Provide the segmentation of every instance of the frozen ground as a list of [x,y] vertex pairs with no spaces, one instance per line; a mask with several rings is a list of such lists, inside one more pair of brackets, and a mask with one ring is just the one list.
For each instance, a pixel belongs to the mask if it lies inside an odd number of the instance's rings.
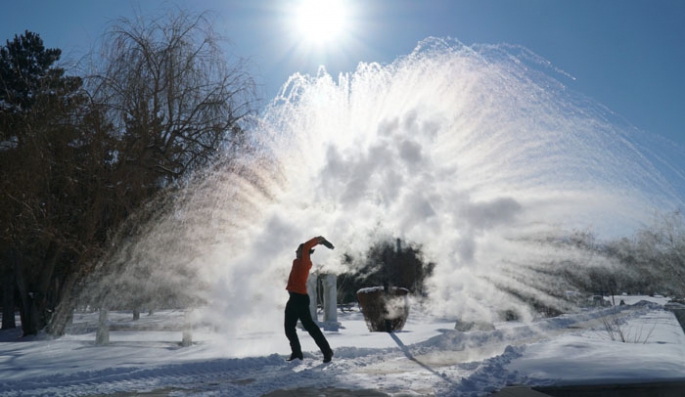
[[[269,331],[239,333],[233,336],[207,329],[194,330],[192,347],[180,347],[181,331],[148,331],[140,329],[152,325],[179,325],[183,313],[171,311],[142,316],[133,324],[130,313],[110,313],[112,329],[108,346],[95,346],[96,313],[77,314],[71,334],[55,340],[41,338],[19,339],[19,330],[0,331],[0,396],[88,396],[124,392],[140,392],[163,389],[173,396],[257,396],[279,389],[306,387],[333,387],[351,389],[375,389],[391,395],[451,395],[482,396],[511,384],[536,385],[651,381],[685,379],[685,335],[672,313],[663,309],[667,298],[621,297],[628,305],[596,309],[527,324],[511,322],[495,324],[495,330],[460,332],[454,329],[455,321],[428,318],[412,312],[403,331],[394,334],[369,333],[360,312],[339,313],[342,329],[325,333],[336,353],[331,364],[321,364],[322,357],[307,334],[299,331],[306,357],[303,362],[288,363],[283,360],[289,352],[287,341],[280,328]],[[123,330],[132,325],[139,329]]]

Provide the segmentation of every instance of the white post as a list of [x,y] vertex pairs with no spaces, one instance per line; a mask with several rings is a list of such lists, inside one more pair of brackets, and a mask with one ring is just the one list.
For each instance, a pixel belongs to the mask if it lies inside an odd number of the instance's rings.
[[108,316],[108,309],[101,308],[99,312],[99,316],[98,327],[96,334],[96,345],[105,345],[109,344],[109,339]]
[[318,298],[317,293],[317,283],[318,277],[315,273],[309,276],[307,283],[307,290],[310,300],[310,305],[309,307],[311,316],[314,322],[318,324],[317,311],[317,302]]
[[324,325],[324,329],[328,331],[338,331],[339,327],[337,319],[337,276],[333,274],[326,274],[323,282],[324,306],[324,312],[323,317]]
[[181,345],[184,347],[192,346],[192,329],[191,314],[191,310],[187,309],[184,313],[184,321],[182,337],[182,341]]

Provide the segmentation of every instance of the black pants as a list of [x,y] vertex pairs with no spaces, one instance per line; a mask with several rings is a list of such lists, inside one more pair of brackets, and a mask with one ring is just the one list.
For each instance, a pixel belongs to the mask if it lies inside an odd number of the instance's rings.
[[296,326],[298,318],[304,327],[312,337],[321,351],[325,354],[329,353],[331,349],[325,337],[319,327],[313,320],[310,313],[309,308],[310,299],[308,295],[305,295],[289,292],[290,296],[285,309],[285,322],[284,320],[285,333],[290,343],[292,353],[301,353],[301,346],[297,335]]

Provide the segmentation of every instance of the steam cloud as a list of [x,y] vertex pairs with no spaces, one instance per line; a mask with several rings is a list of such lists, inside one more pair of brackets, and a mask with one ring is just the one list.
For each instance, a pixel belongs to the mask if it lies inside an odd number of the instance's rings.
[[355,73],[340,75],[336,81],[322,69],[317,76],[293,75],[251,133],[260,150],[207,176],[187,191],[186,207],[153,229],[153,233],[171,233],[193,242],[194,256],[187,259],[200,272],[206,297],[212,304],[206,318],[223,326],[226,332],[280,328],[287,294],[284,290],[296,246],[313,236],[324,235],[336,245],[335,252],[319,247],[313,257],[316,269],[329,272],[344,272],[340,257],[343,252],[362,253],[378,238],[397,237],[422,245],[428,259],[438,264],[429,285],[431,308],[435,314],[478,320],[494,318],[497,308],[512,306],[511,296],[497,286],[539,294],[542,301],[555,299],[530,286],[528,264],[552,263],[584,254],[571,251],[553,252],[532,242],[531,237],[566,230],[590,228],[603,237],[628,235],[657,209],[672,210],[683,201],[638,144],[639,132],[620,122],[607,109],[573,93],[547,73],[554,72],[547,63],[522,49],[508,46],[465,46],[454,40],[427,39],[413,53],[388,65],[361,63]]

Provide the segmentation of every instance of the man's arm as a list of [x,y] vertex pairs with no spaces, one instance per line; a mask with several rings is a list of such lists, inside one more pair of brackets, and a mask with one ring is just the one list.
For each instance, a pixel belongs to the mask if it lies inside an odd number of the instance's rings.
[[319,244],[319,237],[315,237],[307,241],[303,244],[303,253],[307,253],[308,254],[310,250],[314,247]]
[[303,259],[305,262],[310,261],[310,252],[312,248],[319,244],[319,237],[315,237],[303,243],[302,252],[301,254]]
[[304,243],[302,253],[303,258],[309,259],[311,249],[320,243],[330,249],[334,249],[334,246],[326,239],[322,236],[318,236],[311,239]]

